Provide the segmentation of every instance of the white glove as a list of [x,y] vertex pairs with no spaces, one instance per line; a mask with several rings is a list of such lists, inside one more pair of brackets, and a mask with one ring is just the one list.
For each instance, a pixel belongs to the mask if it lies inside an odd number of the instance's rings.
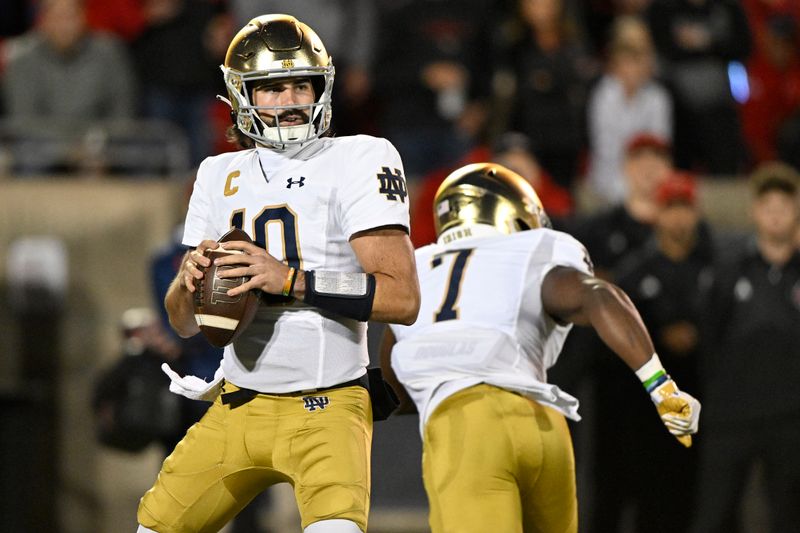
[[170,379],[171,381],[169,388],[171,392],[193,400],[209,401],[210,402],[214,401],[220,392],[222,387],[223,373],[221,366],[217,369],[211,382],[207,382],[201,378],[191,375],[187,375],[182,377],[172,370],[167,363],[163,363],[161,368]]
[[691,435],[698,431],[701,403],[688,393],[679,390],[673,380],[669,379],[650,393],[651,398],[655,404],[662,421],[669,431],[673,435],[686,447],[690,447],[692,443]]

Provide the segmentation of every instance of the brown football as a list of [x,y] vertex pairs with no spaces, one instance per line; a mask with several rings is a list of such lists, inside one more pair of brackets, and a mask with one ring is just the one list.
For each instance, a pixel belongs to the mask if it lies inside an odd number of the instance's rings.
[[[204,276],[197,284],[194,296],[194,314],[201,331],[210,343],[217,347],[223,347],[233,342],[247,327],[253,319],[259,305],[260,291],[254,290],[232,297],[227,295],[227,291],[246,282],[249,277],[219,278],[217,272],[236,267],[229,265],[217,267],[213,264],[214,259],[232,254],[242,254],[237,250],[226,251],[219,248],[205,251],[204,255],[212,260],[212,265],[204,269]],[[234,228],[221,237],[218,242],[237,241],[253,242],[244,231]]]

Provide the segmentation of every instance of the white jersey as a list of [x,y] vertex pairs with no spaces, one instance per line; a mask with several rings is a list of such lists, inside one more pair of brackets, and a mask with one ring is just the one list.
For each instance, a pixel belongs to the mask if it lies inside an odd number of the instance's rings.
[[[401,160],[395,149],[387,140],[366,136],[321,138],[288,153],[259,148],[208,157],[200,166],[187,213],[183,244],[194,247],[204,239],[217,239],[233,227],[240,227],[273,256],[295,268],[355,272],[363,272],[348,239],[357,232],[388,225],[409,226],[408,204]],[[237,386],[265,392],[279,393],[329,386],[354,379],[364,374],[368,361],[365,323],[341,317],[295,301],[292,305],[261,305],[251,325],[234,343],[225,348],[222,367],[226,379]]]
[[[502,236],[489,226],[476,226],[466,230],[473,234],[492,232],[487,236],[456,239],[447,244],[434,244],[418,249],[416,255],[422,298],[418,320],[412,326],[390,325],[397,340],[392,353],[392,368],[417,405],[422,427],[439,403],[456,392],[479,383],[487,383],[524,394],[578,421],[578,401],[547,381],[547,370],[556,362],[571,325],[560,325],[542,309],[541,286],[545,276],[554,266],[567,266],[591,274],[591,265],[584,247],[569,235],[549,229],[539,229]],[[452,237],[464,229],[455,229],[443,235]]]

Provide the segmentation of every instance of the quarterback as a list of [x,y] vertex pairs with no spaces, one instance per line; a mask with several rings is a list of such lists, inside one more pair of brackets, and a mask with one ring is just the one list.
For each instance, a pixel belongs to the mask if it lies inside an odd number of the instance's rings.
[[391,324],[382,344],[381,359],[385,374],[401,398],[401,410],[419,413],[423,445],[423,478],[430,505],[430,524],[433,533],[534,532],[560,533],[577,531],[577,506],[574,457],[565,416],[578,421],[578,400],[547,382],[547,369],[555,364],[572,324],[594,326],[601,338],[640,378],[667,429],[685,446],[691,445],[691,434],[697,431],[700,405],[692,396],[679,390],[662,366],[638,313],[622,290],[593,276],[592,264],[584,247],[570,235],[549,229],[549,221],[533,188],[519,175],[495,163],[478,163],[457,169],[441,184],[434,201],[437,243],[416,250],[422,296],[419,318],[412,326]]
[[[225,350],[221,366],[210,384],[193,376],[179,376],[167,368],[173,392],[214,402],[203,419],[192,427],[164,463],[155,484],[142,498],[138,510],[139,532],[180,533],[217,532],[264,488],[285,481],[293,486],[305,533],[356,533],[366,530],[370,488],[370,449],[372,433],[372,408],[368,391],[362,385],[367,363],[366,320],[411,324],[417,316],[420,299],[413,250],[410,243],[407,195],[400,156],[387,140],[365,136],[328,138],[334,67],[315,31],[289,15],[267,15],[255,18],[234,37],[222,67],[236,132],[251,148],[208,158],[199,167],[186,218],[183,243],[191,248],[164,300],[174,329],[185,338],[199,332],[192,308],[193,294],[210,260],[202,252],[218,246],[240,251],[216,262],[230,267],[228,277],[248,276],[248,283],[227,292],[230,297],[249,290],[262,290],[262,302],[250,326]],[[216,240],[234,226],[248,233],[254,242],[232,241],[220,245]]]

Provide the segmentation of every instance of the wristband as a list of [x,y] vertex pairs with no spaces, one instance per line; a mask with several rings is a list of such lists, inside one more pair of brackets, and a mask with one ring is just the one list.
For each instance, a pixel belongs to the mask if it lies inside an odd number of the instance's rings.
[[638,377],[649,394],[659,386],[670,379],[659,359],[658,355],[654,353],[650,360],[637,370],[635,372]]
[[289,296],[293,295],[295,287],[296,282],[300,271],[299,269],[296,269],[292,277],[291,286],[290,284],[289,292]]
[[304,298],[305,302],[321,309],[333,312],[344,317],[366,322],[371,314],[376,286],[375,276],[371,274],[310,270],[305,272],[306,288]]
[[293,289],[297,274],[297,269],[291,266],[288,272],[287,277],[284,283],[281,294],[286,297],[290,296]]

